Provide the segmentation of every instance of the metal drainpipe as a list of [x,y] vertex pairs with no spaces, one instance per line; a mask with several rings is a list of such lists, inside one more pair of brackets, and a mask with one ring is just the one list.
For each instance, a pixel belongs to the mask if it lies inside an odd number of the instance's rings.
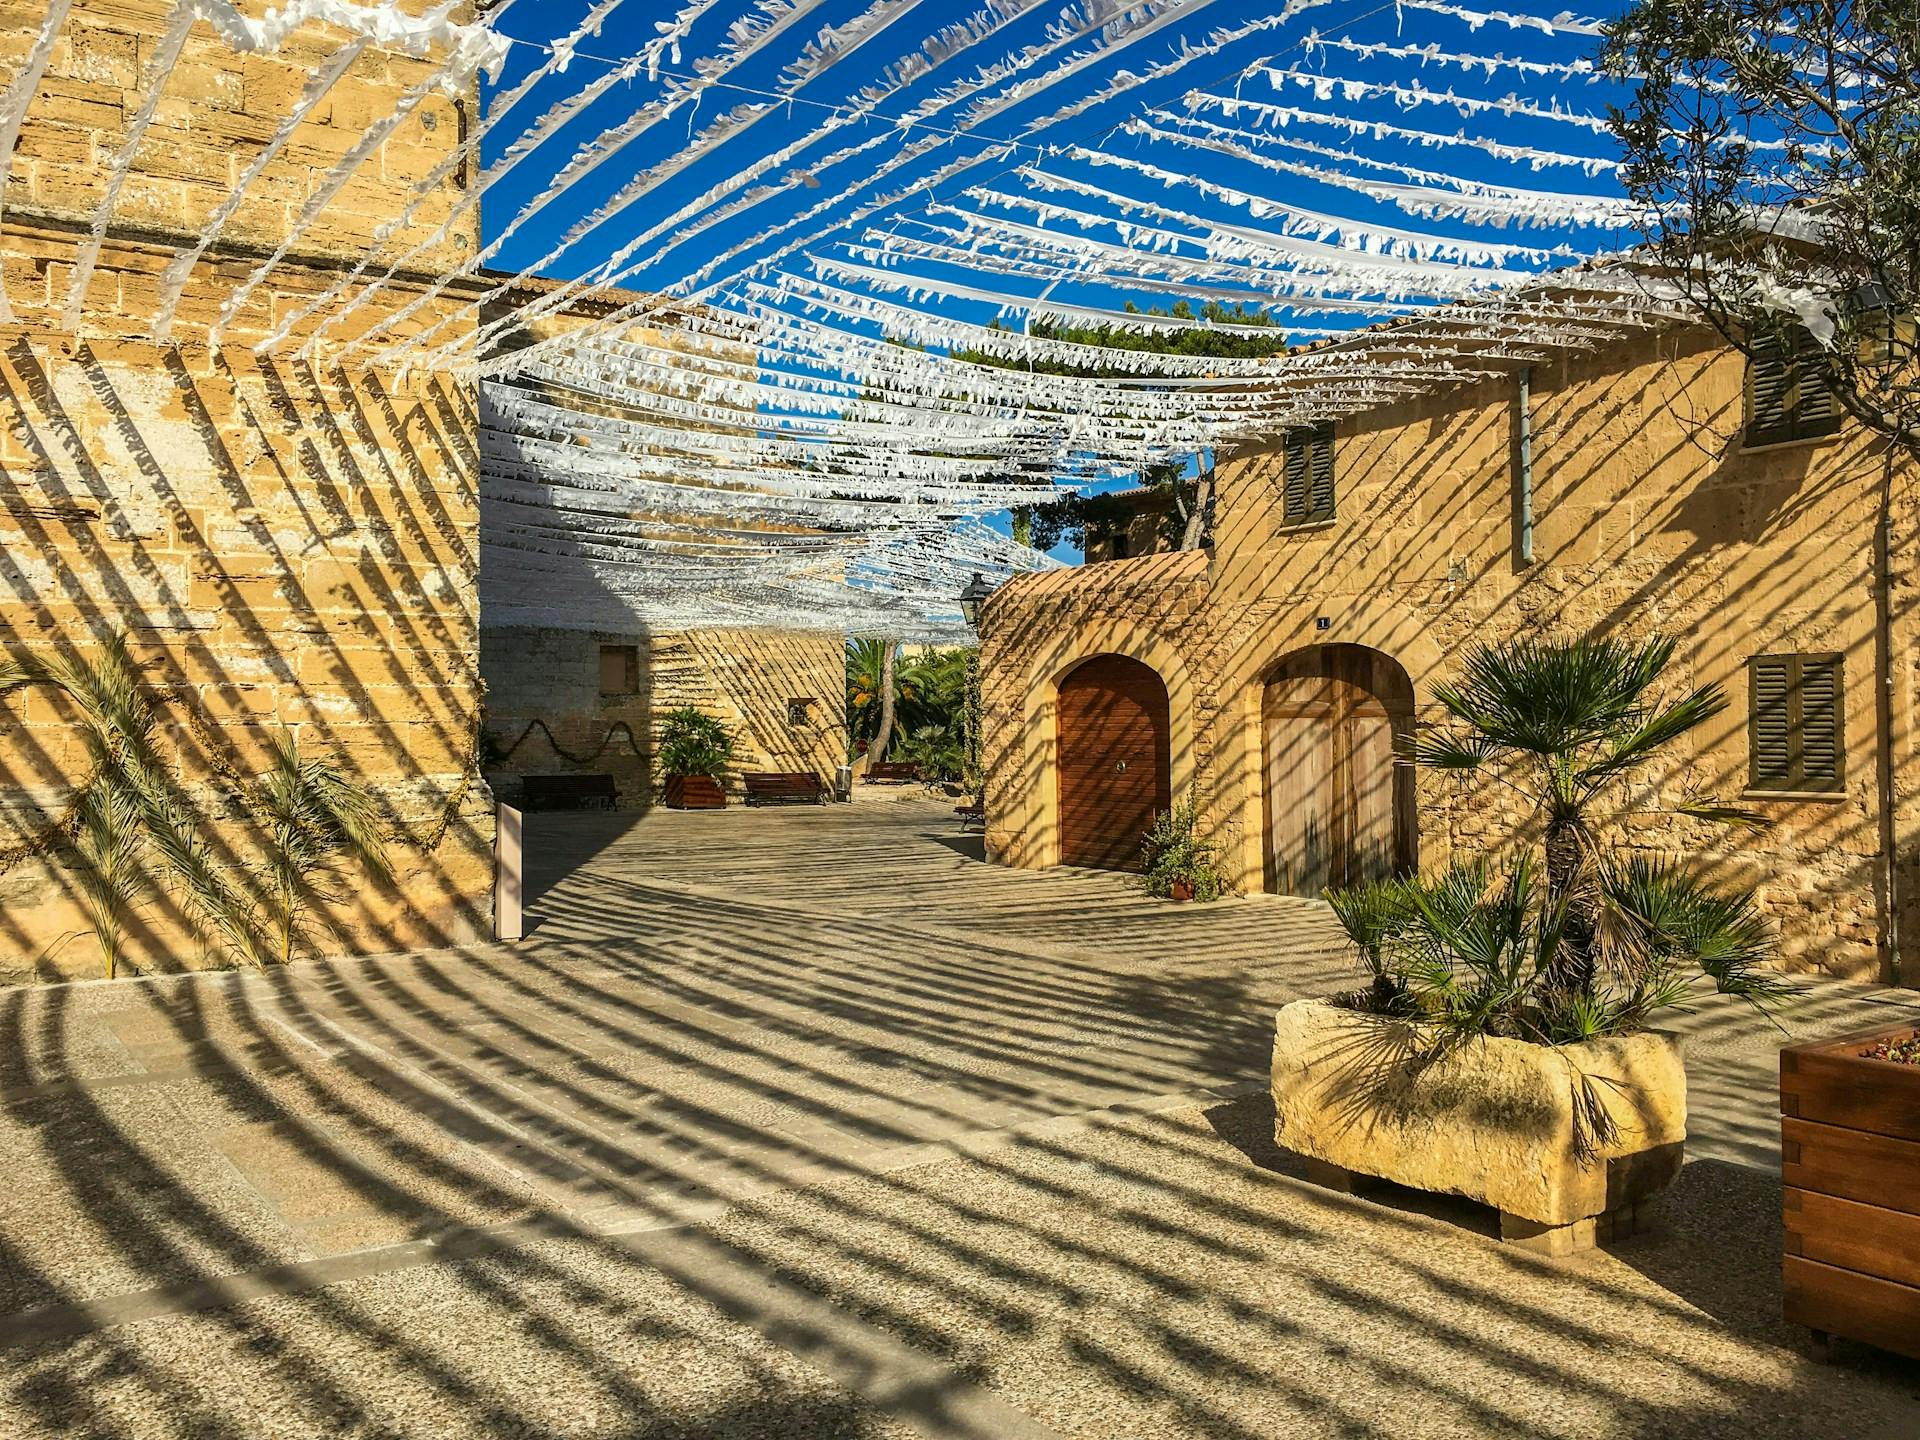
[[1892,445],[1888,443],[1880,491],[1875,540],[1875,626],[1876,772],[1880,845],[1886,901],[1884,937],[1888,983],[1898,986],[1904,983],[1901,949],[1901,895],[1896,806],[1894,739],[1894,683],[1892,494],[1895,455]]
[[1520,565],[1529,567],[1533,562],[1533,480],[1530,396],[1531,367],[1521,369],[1518,378],[1517,419],[1518,433],[1518,493],[1516,499],[1517,558]]

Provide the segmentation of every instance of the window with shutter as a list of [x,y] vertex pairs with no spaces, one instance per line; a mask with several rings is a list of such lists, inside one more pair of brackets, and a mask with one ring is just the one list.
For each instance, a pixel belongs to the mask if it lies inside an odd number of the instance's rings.
[[1750,448],[1820,437],[1838,431],[1841,419],[1840,407],[1812,359],[1817,341],[1797,330],[1788,344],[1774,337],[1755,337],[1748,373],[1748,419],[1744,444]]
[[613,645],[601,644],[599,648],[599,693],[603,696],[628,696],[638,692],[638,648],[633,645]]
[[1843,788],[1844,762],[1842,658],[1839,654],[1761,655],[1750,659],[1750,788],[1759,791],[1833,793]]
[[1333,425],[1328,424],[1289,431],[1285,442],[1283,484],[1283,522],[1289,525],[1328,521],[1335,517],[1335,483]]

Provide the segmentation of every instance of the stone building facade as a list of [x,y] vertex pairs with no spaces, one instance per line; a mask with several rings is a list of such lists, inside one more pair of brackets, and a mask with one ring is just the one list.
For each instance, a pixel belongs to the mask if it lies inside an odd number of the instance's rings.
[[[290,344],[258,357],[252,347],[332,287],[418,182],[454,152],[469,99],[431,93],[297,239],[293,217],[340,160],[434,63],[369,47],[261,174],[188,277],[168,341],[152,339],[166,263],[197,240],[343,35],[309,25],[275,53],[236,54],[205,25],[194,26],[109,215],[97,266],[71,311],[76,264],[106,197],[106,175],[143,100],[153,55],[176,7],[168,0],[78,0],[60,36],[6,172],[0,270],[9,312],[0,321],[0,648],[9,654],[93,651],[108,634],[125,632],[206,840],[243,880],[260,857],[237,784],[261,768],[268,727],[283,725],[369,786],[397,838],[392,885],[353,884],[332,915],[337,949],[387,949],[465,941],[489,929],[492,805],[476,764],[479,709],[476,468],[472,390],[430,373],[401,376],[292,358],[313,322],[296,324]],[[88,765],[77,717],[41,689],[0,699],[0,976],[97,974],[72,851],[54,831]],[[164,889],[140,903],[131,958],[139,969],[223,962],[191,935]],[[392,316],[477,243],[477,206],[353,319],[358,328]],[[44,4],[0,4],[0,73],[17,71],[47,13]],[[448,219],[468,177],[458,168],[428,196],[396,242],[402,254]],[[399,336],[454,315],[447,338],[470,326],[473,294],[450,290],[402,325]],[[227,317],[220,346],[207,343],[222,311],[276,249],[293,245]]]
[[1101,495],[1089,501],[1083,551],[1084,563],[1093,564],[1117,559],[1140,558],[1178,548],[1181,526],[1169,491],[1145,486]]
[[613,776],[620,809],[645,809],[654,802],[663,778],[654,764],[660,720],[676,709],[693,707],[721,721],[736,741],[733,757],[721,780],[736,795],[747,771],[806,772],[830,779],[846,750],[844,641],[837,632],[757,630],[603,631],[488,625],[482,629],[482,658],[487,687],[487,776],[501,798],[513,804],[527,775],[602,773]]
[[[591,558],[547,550],[537,574],[491,571],[482,605],[481,668],[487,692],[484,746],[488,779],[504,802],[517,803],[528,775],[605,774],[613,777],[620,809],[645,809],[655,802],[665,778],[654,765],[660,722],[675,709],[693,707],[721,721],[735,741],[734,755],[720,780],[738,797],[745,772],[807,772],[828,780],[846,758],[845,639],[840,632],[647,625],[647,603],[601,594]],[[615,288],[540,314],[505,331],[501,344],[514,349],[563,339],[592,320],[626,309],[647,297]],[[576,411],[631,419],[638,413],[611,399],[544,385],[524,375],[515,384]],[[706,539],[715,517],[662,510],[645,513],[665,533],[694,543]],[[482,318],[493,324],[557,288],[550,281],[522,280]],[[480,531],[483,548],[508,544],[509,519],[483,497]],[[710,343],[699,364],[721,359],[751,368],[757,360],[752,348]],[[639,326],[626,335],[666,350],[685,343],[671,331]],[[563,618],[523,593],[530,588],[574,595]],[[676,378],[684,388],[698,369],[692,365]]]
[[[1519,380],[1491,380],[1342,420],[1331,433],[1332,514],[1289,522],[1284,444],[1248,452],[1220,464],[1213,551],[1166,554],[1014,579],[985,608],[982,648],[988,850],[1004,863],[1041,867],[1072,858],[1075,807],[1062,799],[1062,715],[1087,708],[1074,677],[1100,657],[1124,657],[1151,670],[1171,795],[1193,794],[1235,888],[1318,890],[1299,881],[1300,807],[1335,776],[1305,775],[1277,738],[1329,694],[1346,706],[1342,805],[1395,837],[1423,870],[1528,836],[1529,821],[1497,787],[1393,769],[1392,742],[1440,715],[1432,694],[1474,642],[1521,635],[1677,638],[1669,688],[1720,685],[1729,707],[1678,745],[1657,771],[1633,776],[1615,823],[1631,844],[1691,856],[1758,888],[1791,968],[1857,978],[1920,977],[1920,758],[1913,747],[1920,639],[1915,622],[1917,469],[1849,422],[1818,438],[1762,447],[1747,444],[1747,362],[1709,331],[1681,330],[1635,338],[1532,370],[1526,402],[1532,464],[1522,468]],[[1795,656],[1830,678],[1837,774],[1804,792],[1756,775],[1755,705]],[[1664,812],[1682,799],[1745,805],[1770,823],[1737,830]]]

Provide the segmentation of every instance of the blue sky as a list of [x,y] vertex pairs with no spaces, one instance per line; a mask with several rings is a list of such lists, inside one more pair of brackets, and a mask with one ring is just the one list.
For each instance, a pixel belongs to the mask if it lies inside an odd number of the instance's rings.
[[[1448,106],[1404,106],[1388,96],[1318,96],[1309,87],[1242,72],[1268,56],[1273,67],[1494,100],[1516,93],[1526,104],[1598,114],[1624,94],[1609,84],[1501,69],[1493,75],[1446,64],[1311,45],[1309,37],[1565,64],[1592,55],[1598,40],[1489,21],[1476,30],[1454,15],[1337,0],[1304,9],[1287,21],[1029,138],[1034,147],[1086,146],[1365,225],[1593,253],[1631,242],[1625,233],[1505,228],[1418,217],[1369,196],[1202,150],[1122,135],[1119,126],[1154,106],[1186,114],[1183,97],[1194,90],[1451,136],[1465,135],[1605,161],[1613,156],[1612,138],[1574,124],[1519,115],[1463,115]],[[877,106],[877,119],[846,124],[761,180],[787,187],[666,252],[624,282],[639,290],[669,287],[766,228],[829,201],[826,213],[783,239],[824,230],[806,249],[833,258],[874,227],[921,235],[929,203],[957,203],[994,213],[961,193],[986,181],[1001,192],[1024,188],[1012,160],[991,161],[935,190],[921,189],[858,226],[839,223],[859,204],[1020,134],[1037,119],[1103,86],[1118,70],[1141,72],[1180,53],[1181,44],[1274,12],[1274,5],[1220,2],[1194,6],[1165,29],[1016,104],[875,185],[857,183],[897,152],[890,122],[944,86],[972,80],[981,68],[1042,39],[1063,12],[1058,3],[1037,7]],[[919,0],[855,53],[804,86],[750,129],[658,186],[540,269],[563,278],[581,274],[669,215],[820,125],[934,32],[975,12],[950,0]],[[535,268],[573,225],[640,173],[682,157],[695,136],[736,105],[758,103],[783,86],[783,71],[821,26],[846,21],[869,8],[864,0],[831,0],[767,49],[724,76],[737,90],[717,85],[607,159],[592,175],[517,231],[492,262],[498,268]],[[1396,165],[1509,186],[1599,196],[1619,193],[1612,175],[1558,165],[1535,168],[1464,145],[1431,145],[1297,122],[1274,132],[1339,155],[1281,145],[1261,153],[1380,180],[1408,180],[1381,167]],[[487,194],[482,214],[491,240],[593,136],[622,122],[724,47],[729,23],[752,10],[748,0],[724,0],[697,23],[659,80],[621,80]],[[597,37],[582,41],[568,72],[545,79],[489,139],[489,163],[535,118],[602,77],[652,38],[663,8],[651,0],[627,0]],[[1278,224],[1181,187],[1052,152],[1040,161],[1049,172],[1218,221],[1269,231]],[[510,88],[548,58],[540,46],[570,32],[590,8],[586,0],[520,0],[498,26],[520,40],[494,93]],[[1036,296],[1044,282],[922,263],[918,272],[1013,294]],[[1126,293],[1094,280],[1055,288],[1055,299],[1118,307]],[[938,301],[945,316],[984,323],[996,313],[990,304]],[[740,276],[781,242],[747,249],[715,277]],[[820,164],[831,152],[872,140],[872,148],[829,169]],[[1257,128],[1214,107],[1192,111],[1202,121]],[[1364,318],[1294,315],[1302,325],[1355,324]],[[930,117],[932,126],[952,128],[964,104]],[[1082,40],[1042,63],[1043,69],[1088,47]],[[1101,214],[1103,206],[1075,199],[1074,206]],[[805,274],[804,254],[783,265]],[[1173,297],[1132,292],[1143,303]]]

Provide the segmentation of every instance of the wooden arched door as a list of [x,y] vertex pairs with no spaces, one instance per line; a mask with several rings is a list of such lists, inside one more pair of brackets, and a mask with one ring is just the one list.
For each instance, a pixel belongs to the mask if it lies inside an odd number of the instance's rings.
[[1139,869],[1142,837],[1169,802],[1169,703],[1164,683],[1150,667],[1121,655],[1104,655],[1084,662],[1059,682],[1057,704],[1057,784],[1061,863],[1105,869]]
[[1413,776],[1409,767],[1395,762],[1400,742],[1412,729],[1412,685],[1399,665],[1383,654],[1360,646],[1334,645],[1303,650],[1288,658],[1270,675],[1264,695],[1265,787],[1267,802],[1266,888],[1272,892],[1316,897],[1325,889],[1412,870],[1418,858]]

